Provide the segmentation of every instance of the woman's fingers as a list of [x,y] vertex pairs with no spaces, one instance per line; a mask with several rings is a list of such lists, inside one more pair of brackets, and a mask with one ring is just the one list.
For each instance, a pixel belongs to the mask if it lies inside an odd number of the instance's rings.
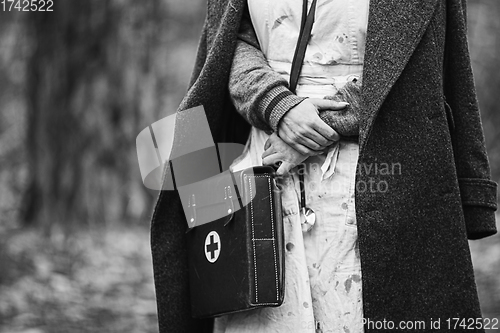
[[[301,151],[301,153],[311,154],[314,152],[322,150],[335,142],[333,140],[329,140],[319,133],[313,128],[309,128],[305,125],[301,125],[298,127],[292,127],[284,126],[280,129],[279,136],[289,145],[295,147],[299,145],[306,147],[307,151]],[[331,129],[325,124],[326,127],[331,130],[333,136],[337,133]],[[318,119],[322,120],[318,116]]]
[[[300,152],[308,149],[301,145],[297,145],[299,150],[294,149],[293,147],[289,145],[275,133],[273,133],[266,142],[265,146],[267,148],[262,155],[262,165],[272,165],[277,167],[277,175],[283,175],[289,172],[292,168],[306,160],[310,155],[300,153]],[[314,155],[321,153],[321,152],[315,152]]]
[[276,132],[275,132],[271,135],[270,135],[266,142],[264,146],[265,151],[262,155],[262,159],[263,158],[272,154],[282,152],[284,149],[284,141],[280,138]]
[[305,125],[301,125],[301,127],[296,128],[284,127],[280,133],[281,136],[287,144],[292,145],[295,143],[303,145],[312,151],[316,151],[321,150],[339,140],[337,132],[324,123],[319,123],[315,124],[312,124],[310,128]]
[[349,106],[349,103],[345,102],[338,102],[333,100],[325,99],[310,98],[309,101],[320,111],[331,110],[335,111],[336,110],[341,110]]
[[[310,124],[310,128],[304,128],[303,130],[302,137],[307,138],[311,140],[318,145],[314,147],[308,145],[307,142],[301,142],[306,145],[310,148],[314,150],[318,150],[330,145],[335,142],[330,139],[331,138],[324,135],[329,135],[334,137],[335,133],[331,131],[329,126],[327,125],[318,117],[321,122],[317,122]],[[327,128],[320,128],[322,122]],[[325,133],[321,133],[322,130]]]
[[271,138],[269,138],[266,142],[264,146],[265,151],[266,150],[270,147],[271,147]]
[[296,136],[292,136],[291,138],[287,130],[282,133],[280,131],[280,138],[287,144],[301,154],[304,155],[310,156],[317,155],[317,150],[310,149],[309,147],[302,144],[299,140],[302,141],[301,139]]
[[283,161],[280,165],[276,173],[278,176],[282,176],[288,173],[292,169],[296,166],[289,162],[285,161]]
[[[331,142],[328,145],[334,142],[338,141],[340,138],[339,134],[333,129],[324,122],[318,116],[318,119],[320,119],[320,122],[315,122],[313,125],[313,129],[323,136],[325,138]],[[327,146],[327,145],[324,145],[323,148]]]
[[[271,145],[271,143],[269,143],[269,145],[265,150],[262,155],[262,158],[264,158],[271,155],[279,152],[276,148]],[[266,147],[268,145],[269,139],[266,143]]]
[[313,140],[317,143],[323,147],[327,146],[331,144],[339,139],[338,135],[335,130],[334,130],[320,118],[319,114],[315,114],[309,121],[299,124],[299,130],[303,137],[307,137]]
[[[280,136],[291,146],[295,141],[311,150],[319,150],[331,144],[335,141],[339,139],[338,134],[319,118],[317,107],[307,99],[306,99],[288,111],[279,122],[278,129]],[[324,106],[331,101],[324,100],[327,102],[319,102]],[[329,106],[334,106],[330,102]]]
[[[274,153],[262,159],[262,164],[265,165],[272,165],[278,167],[277,171],[276,172],[278,176],[281,176],[286,174],[298,164],[296,164],[291,162],[283,159],[283,158],[282,154],[278,153]],[[302,161],[298,162],[299,163]]]
[[281,153],[273,153],[271,154],[266,156],[262,158],[262,165],[266,166],[267,165],[275,165],[277,166],[281,161],[281,165],[283,161],[283,157]]
[[[309,101],[320,111],[338,111],[346,108],[350,104],[346,102],[338,102],[333,100],[325,99],[311,99],[310,97]],[[327,139],[335,142],[339,140],[340,138],[339,134],[324,122],[322,121],[319,122],[317,121],[312,124],[313,129],[322,135]]]
[[[314,140],[315,139],[311,138],[316,136],[312,133],[304,133],[300,134],[296,133],[292,133],[291,135],[288,135],[288,137],[291,137],[293,142],[304,146],[314,152],[315,151],[321,150],[324,146]],[[324,141],[322,140],[317,140],[322,142]]]

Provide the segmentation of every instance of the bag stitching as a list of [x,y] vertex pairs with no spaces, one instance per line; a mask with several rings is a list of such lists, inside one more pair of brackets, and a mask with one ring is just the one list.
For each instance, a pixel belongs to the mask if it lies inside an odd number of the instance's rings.
[[[255,239],[254,229],[254,225],[253,204],[253,200],[250,200],[251,221],[252,229],[252,245],[253,249],[254,267],[254,276],[255,282],[254,280],[255,286],[255,298],[257,304],[258,302],[258,290],[257,277],[256,256],[255,243],[254,239]],[[252,191],[252,183],[250,177],[248,177],[249,188],[250,194],[250,198],[254,197],[253,196]]]
[[[277,267],[277,261],[275,240],[274,221],[274,213],[272,205],[273,204],[272,197],[272,192],[270,178],[268,175],[253,175],[252,178],[267,178],[268,182],[269,196],[270,204],[271,216],[272,238],[263,238],[259,239],[255,238],[254,227],[253,204],[252,199],[250,202],[251,217],[252,225],[252,242],[254,262],[255,293],[255,297],[256,303],[259,303],[258,298],[258,278],[256,262],[256,258],[255,241],[265,240],[269,240],[273,241],[273,251],[275,271],[276,298],[278,303],[279,297],[279,283]],[[252,183],[250,177],[248,177],[249,185],[250,197],[253,197],[252,187]],[[273,305],[277,303],[260,303],[260,305]]]
[[274,265],[275,267],[275,275],[276,295],[276,299],[278,302],[279,298],[278,275],[277,261],[276,252],[275,236],[273,215],[274,217],[273,206],[272,193],[270,177],[267,177],[268,179],[269,196],[270,200],[271,220],[272,233],[273,245]]

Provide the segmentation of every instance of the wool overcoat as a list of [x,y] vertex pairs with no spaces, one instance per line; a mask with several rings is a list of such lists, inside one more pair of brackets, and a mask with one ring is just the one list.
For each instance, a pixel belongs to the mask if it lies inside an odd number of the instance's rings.
[[[473,320],[481,316],[467,239],[483,238],[495,233],[496,183],[491,181],[467,44],[465,0],[370,0],[370,6],[362,94],[362,117],[360,127],[360,152],[356,179],[357,183],[355,196],[359,246],[363,277],[363,309],[367,324],[364,329],[378,332],[389,331],[387,326],[375,328],[368,326],[369,322],[393,322],[396,326],[405,321],[425,321],[425,327],[419,331],[438,331],[435,321],[440,320],[440,331],[454,331],[446,320],[454,318]],[[204,106],[215,142],[246,142],[249,126],[232,106],[228,93],[228,82],[239,26],[246,0],[208,0],[207,14],[189,89],[177,112],[200,105]],[[151,240],[160,332],[210,332],[213,320],[192,320],[190,313],[185,237],[187,225],[178,194],[173,191],[161,191],[152,219]],[[483,331],[456,326],[456,331]]]

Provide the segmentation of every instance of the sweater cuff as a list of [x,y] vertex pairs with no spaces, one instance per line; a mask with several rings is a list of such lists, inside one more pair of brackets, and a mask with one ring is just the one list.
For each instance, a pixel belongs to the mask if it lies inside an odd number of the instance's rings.
[[303,97],[299,97],[294,94],[284,86],[276,86],[269,91],[262,99],[259,105],[260,110],[264,110],[264,114],[265,120],[274,131],[276,131],[279,123],[284,114],[297,105],[305,99],[307,99]]
[[467,231],[467,235],[469,239],[478,239],[493,235],[497,232],[495,220],[495,212],[497,208],[497,183],[487,179],[460,178],[459,181],[461,197],[464,213],[465,222]]

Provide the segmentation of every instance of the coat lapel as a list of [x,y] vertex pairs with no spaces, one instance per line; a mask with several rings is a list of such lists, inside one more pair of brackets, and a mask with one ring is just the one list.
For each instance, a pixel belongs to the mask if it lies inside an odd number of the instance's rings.
[[385,98],[400,75],[423,35],[439,0],[370,0],[370,4],[363,77],[363,87],[362,98],[364,104],[360,136],[360,143],[361,149],[368,139],[374,120]]

